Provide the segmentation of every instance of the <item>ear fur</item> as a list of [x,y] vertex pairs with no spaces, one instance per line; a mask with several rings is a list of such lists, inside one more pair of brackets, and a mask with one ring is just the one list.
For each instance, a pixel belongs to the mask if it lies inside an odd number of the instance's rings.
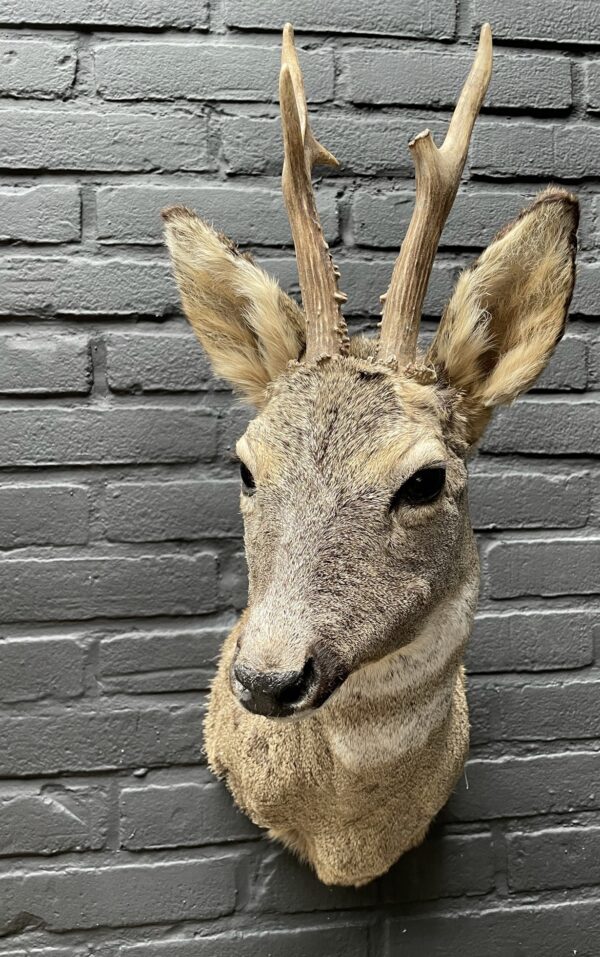
[[511,402],[531,385],[543,370],[563,333],[574,285],[578,202],[574,196],[559,188],[548,188],[512,223],[499,233],[473,266],[461,275],[443,316],[438,331],[427,356],[443,378],[461,394],[461,410],[467,418],[468,440],[473,443],[479,439],[495,406]]
[[162,211],[166,225],[165,236],[185,313],[207,354],[216,373],[226,379],[253,404],[259,407],[264,404],[266,386],[283,371],[290,360],[298,358],[304,346],[305,328],[304,316],[299,306],[281,290],[276,281],[256,265],[248,254],[242,254],[231,240],[220,234],[185,207],[175,206]]

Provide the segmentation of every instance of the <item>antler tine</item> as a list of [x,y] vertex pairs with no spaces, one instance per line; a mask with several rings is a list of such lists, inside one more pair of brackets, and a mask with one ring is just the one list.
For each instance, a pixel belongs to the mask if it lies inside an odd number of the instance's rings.
[[426,130],[416,136],[409,145],[415,166],[416,188],[415,208],[393,271],[391,282],[383,301],[379,355],[385,361],[396,361],[400,364],[409,364],[415,357],[421,311],[433,262],[443,227],[454,202],[467,155],[472,129],[483,102],[490,81],[492,68],[492,37],[490,25],[485,23],[481,30],[477,54],[456,106],[443,145],[438,149],[434,143],[430,131]]
[[340,307],[347,297],[337,289],[338,273],[334,265],[320,225],[312,184],[312,168],[316,163],[338,166],[336,158],[316,140],[309,126],[303,80],[294,44],[293,26],[286,24],[283,33],[282,60],[279,90],[284,146],[284,161],[282,179],[283,194],[295,247],[300,286],[306,319],[306,356],[308,360],[344,353],[348,339]]

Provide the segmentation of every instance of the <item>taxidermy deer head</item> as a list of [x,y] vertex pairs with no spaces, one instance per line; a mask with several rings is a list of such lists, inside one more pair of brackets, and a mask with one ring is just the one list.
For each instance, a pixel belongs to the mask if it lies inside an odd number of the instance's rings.
[[295,245],[303,310],[247,256],[190,211],[179,206],[165,211],[167,240],[185,312],[217,371],[259,410],[237,447],[250,586],[248,608],[225,643],[211,698],[206,726],[209,761],[253,820],[309,861],[325,883],[361,884],[384,872],[404,851],[420,842],[460,775],[468,748],[468,722],[461,660],[472,624],[479,580],[477,553],[468,513],[466,460],[497,405],[511,402],[535,381],[562,335],[573,287],[578,209],[576,199],[561,189],[548,189],[499,235],[458,281],[427,354],[417,352],[419,319],[437,245],[458,188],[474,123],[492,75],[492,43],[489,25],[483,27],[474,64],[459,98],[444,143],[438,148],[427,130],[410,143],[416,169],[416,207],[384,297],[380,339],[348,338],[340,307],[345,299],[319,223],[311,181],[312,166],[337,162],[312,133],[291,26],[284,29],[280,95],[284,145],[283,192]]

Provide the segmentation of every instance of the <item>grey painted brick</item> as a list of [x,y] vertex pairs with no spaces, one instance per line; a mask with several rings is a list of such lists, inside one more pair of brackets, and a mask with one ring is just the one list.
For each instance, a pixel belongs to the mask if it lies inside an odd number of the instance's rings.
[[509,122],[488,122],[484,120],[477,125],[470,152],[470,166],[473,174],[502,178],[523,176],[540,178],[557,177],[568,180],[600,176],[600,129],[592,125],[583,123],[563,124],[545,124],[516,120]]
[[[426,126],[439,138],[447,130],[447,122],[435,116],[417,120],[398,119],[394,116],[369,118],[354,114],[321,114],[311,121],[316,137],[337,157],[343,171],[371,176],[381,173],[393,173],[411,177],[413,170],[408,144],[418,130]],[[244,116],[225,116],[223,122],[223,149],[228,172],[253,174],[266,173],[280,174],[283,155],[279,120]],[[320,175],[326,175],[326,170],[320,169]]]
[[[98,90],[106,100],[134,100],[183,98],[191,100],[277,100],[280,46],[259,46],[255,45],[140,41],[132,43],[105,43],[95,49],[95,61]],[[332,50],[299,51],[308,101],[318,102],[332,98],[334,87],[334,66]]]
[[471,475],[469,486],[470,511],[474,527],[478,529],[511,528],[585,527],[590,514],[591,494],[589,474],[582,472],[553,474],[537,469],[500,471],[489,467],[484,458],[480,468]]
[[236,808],[224,786],[218,782],[204,783],[191,781],[161,785],[126,786],[122,789],[120,795],[120,845],[130,850],[136,850],[191,846],[245,840],[259,836],[261,832]]
[[[578,847],[586,820],[600,810],[596,597],[597,502],[588,502],[598,440],[596,391],[600,385],[599,311],[598,212],[593,193],[600,152],[594,114],[600,110],[595,0],[461,4],[443,0],[379,0],[368,9],[356,1],[226,0],[219,4],[182,0],[137,2],[0,0],[0,24],[11,27],[0,41],[3,85],[0,210],[0,315],[8,321],[0,338],[0,466],[0,548],[21,549],[0,559],[0,669],[0,849],[10,890],[0,887],[7,957],[77,957],[98,948],[109,957],[284,957],[367,957],[534,954],[597,956],[598,903],[582,880],[595,881],[597,830],[592,821],[589,851]],[[280,27],[287,17],[295,23],[316,135],[342,160],[341,175],[318,169],[318,201],[326,236],[335,248],[354,326],[373,326],[414,201],[414,172],[407,141],[428,125],[439,143],[471,57],[479,18],[489,16],[496,37],[495,70],[484,115],[475,127],[470,167],[444,234],[425,310],[429,339],[459,271],[548,180],[567,181],[582,199],[581,250],[572,314],[577,317],[530,397],[495,415],[472,475],[474,519],[493,535],[482,534],[485,596],[467,657],[474,757],[430,838],[373,886],[358,891],[323,887],[306,867],[262,839],[203,765],[201,717],[222,643],[246,597],[246,568],[238,536],[237,480],[227,458],[252,413],[233,405],[184,320],[161,239],[160,207],[182,201],[245,246],[262,247],[261,262],[297,298],[298,280],[280,187],[283,152],[276,100]],[[216,855],[225,861],[226,885],[204,873]],[[82,324],[93,326],[94,383]],[[204,906],[215,898],[229,902],[221,921]],[[93,544],[84,548],[88,532],[88,494],[93,516]],[[40,467],[54,470],[34,477],[14,470]],[[69,243],[69,249],[41,249],[41,243]],[[240,910],[231,917],[236,877]],[[563,859],[563,838],[577,855]],[[490,601],[489,588],[511,596]]]
[[106,536],[110,541],[144,541],[193,540],[209,537],[240,537],[242,526],[239,508],[240,485],[238,477],[230,480],[218,480],[147,483],[121,483],[108,486],[105,500]]
[[27,545],[53,545],[86,544],[89,532],[89,511],[88,494],[85,487],[67,484],[59,485],[22,485],[0,486],[0,548],[14,548]]
[[501,408],[496,411],[483,439],[481,447],[485,452],[500,453],[516,452],[549,455],[576,454],[593,454],[600,444],[600,406],[592,400],[572,402],[561,399],[541,400],[536,398],[523,398],[509,408]]
[[270,957],[304,957],[308,954],[321,954],[325,957],[365,957],[368,948],[367,929],[351,923],[343,926],[303,927],[284,929],[266,929],[262,931],[232,931],[222,934],[180,939],[170,937],[168,942],[162,941],[128,945],[121,948],[122,957],[256,957],[260,954]]
[[67,710],[35,714],[0,717],[0,773],[7,778],[47,775],[68,771],[89,771],[160,766],[168,764],[196,764],[202,759],[202,709],[195,704],[181,707],[150,706],[130,708],[114,707],[97,710]]
[[250,0],[226,0],[225,19],[228,25],[246,28],[258,28],[280,30],[283,23],[289,19],[297,30],[354,33],[383,34],[402,36],[446,38],[453,36],[455,25],[455,3],[438,0],[409,2],[404,0],[391,4],[383,0],[374,0],[366,14],[364,5],[357,0],[334,0],[325,7],[317,0],[306,0],[300,5],[292,0],[264,0],[259,5]]
[[518,610],[502,613],[491,611],[482,612],[477,615],[473,634],[468,647],[466,659],[468,669],[471,673],[484,672],[539,671],[556,669],[579,668],[592,664],[594,655],[591,627],[593,616],[587,611],[549,610],[540,611]]
[[600,111],[600,63],[597,61],[592,61],[586,65],[585,69],[586,83],[586,99],[588,110],[595,113]]
[[[515,217],[533,197],[533,192],[480,190],[469,192],[463,191],[459,192],[444,229],[440,243],[441,247],[469,247],[482,248],[490,242],[498,230]],[[365,246],[398,248],[412,216],[415,197],[414,189],[399,190],[362,189],[355,193],[352,210],[354,241]]]
[[600,681],[572,679],[544,683],[530,679],[529,684],[516,684],[512,682],[486,683],[471,678],[470,699],[472,742],[476,744],[493,741],[518,740],[561,740],[595,738],[599,735],[600,721],[597,705]]
[[594,885],[600,881],[600,828],[592,826],[579,827],[570,826],[550,828],[529,833],[515,833],[507,835],[508,882],[512,890],[537,890]]
[[[445,49],[417,50],[371,50],[346,48],[342,56],[342,65],[348,80],[348,98],[353,102],[362,104],[431,106],[437,108],[453,107],[472,63],[472,54],[462,48],[447,53]],[[572,104],[571,71],[569,60],[540,55],[507,55],[500,52],[494,56],[494,74],[485,102],[488,107],[495,109],[513,109],[525,112],[540,110],[565,110]]]
[[68,92],[74,82],[77,60],[74,45],[65,42],[29,39],[23,40],[0,40],[0,91],[1,95],[43,97],[49,98],[63,96]]
[[45,698],[67,699],[80,696],[84,693],[84,648],[75,640],[62,636],[56,639],[17,638],[0,640],[0,702],[8,703],[29,701]]
[[600,804],[600,751],[578,751],[520,757],[505,755],[497,759],[477,759],[468,761],[466,782],[462,776],[444,813],[444,818],[460,821],[473,821],[507,817],[524,817],[543,814],[572,812],[597,809]]
[[[379,317],[381,309],[379,296],[387,290],[391,278],[394,261],[382,262],[377,260],[371,261],[364,259],[348,259],[337,261],[342,275],[341,286],[349,298],[347,309],[348,313],[360,313]],[[450,296],[461,269],[460,264],[442,261],[435,262],[426,294],[423,309],[423,316],[440,316]]]
[[[160,210],[172,204],[182,204],[192,208],[205,220],[232,237],[237,244],[272,245],[291,245],[291,232],[280,190],[252,187],[237,188],[226,186],[191,186],[174,184],[170,186],[159,185],[103,187],[97,191],[98,237],[104,243],[133,243],[154,244],[162,242],[163,226]],[[339,234],[335,192],[332,188],[315,189],[322,228],[329,243],[337,240]]]
[[207,690],[213,678],[221,646],[228,632],[227,628],[198,626],[198,628],[151,632],[138,631],[107,637],[100,643],[99,658],[99,680],[104,691],[132,694],[195,690]]
[[188,0],[146,0],[126,6],[119,0],[105,0],[100,4],[94,0],[56,0],[50,5],[42,6],[34,0],[3,0],[0,4],[0,23],[15,25],[26,24],[49,26],[83,25],[108,27],[123,26],[134,28],[153,28],[170,26],[188,28],[205,28],[208,24],[208,0],[196,0],[191,6]]
[[80,239],[81,230],[80,193],[79,188],[70,185],[56,186],[41,185],[29,187],[3,187],[0,191],[0,239],[24,241],[30,243],[61,243]]
[[0,334],[0,394],[86,394],[92,389],[92,366],[88,341],[86,337],[61,335],[53,333],[42,336]]
[[593,317],[597,317],[600,313],[600,263],[579,263],[577,270],[577,276],[575,290],[570,313]]
[[598,240],[598,198],[584,195],[583,202],[580,206],[580,221],[578,233],[578,246],[583,251],[587,251],[595,248]]
[[[521,210],[532,201],[535,192],[483,191],[459,193],[442,235],[440,248],[461,249],[469,247],[482,248],[492,241],[498,231],[516,217]],[[414,206],[414,190],[391,191],[369,188],[357,191],[352,208],[352,231],[356,243],[363,246],[389,248],[398,250],[411,218]],[[557,347],[548,368],[536,382],[534,388],[554,390],[584,389],[587,381],[587,345],[582,337],[568,333]],[[600,288],[600,272],[594,264],[581,263],[578,268],[578,276],[572,310],[587,316],[594,316],[599,312]],[[471,253],[467,265],[475,260]],[[443,290],[446,299],[450,288]],[[443,266],[439,261],[433,270]]]
[[579,538],[540,540],[501,541],[492,544],[487,551],[487,561],[489,569],[489,592],[493,598],[504,598],[530,595],[551,596],[571,594],[599,594],[600,588],[597,571],[600,566],[600,538]]
[[142,406],[138,407],[64,409],[64,407],[4,410],[0,412],[0,466],[56,465],[60,464],[186,462],[209,460],[214,456],[216,419],[203,410],[179,408],[156,408]]
[[489,833],[455,835],[449,834],[436,838],[430,837],[420,846],[409,852],[390,870],[383,880],[383,895],[385,900],[392,903],[490,893],[495,886],[492,837]]
[[272,848],[261,843],[258,847],[257,860],[251,885],[249,906],[252,911],[262,913],[289,913],[372,907],[378,898],[377,886],[374,882],[358,888],[323,885],[312,871],[307,869],[292,855],[280,848]]
[[[491,839],[488,834],[450,835],[429,839],[402,859],[380,882],[383,900],[390,903],[426,900],[470,894],[485,894],[494,887],[493,861]],[[306,911],[355,907],[369,907],[374,904],[378,885],[371,884],[357,890],[335,887],[325,889],[312,874],[308,877],[299,863],[290,855],[280,851],[272,851],[262,858],[250,906],[254,909],[266,912]]]
[[192,557],[180,554],[159,555],[39,559],[0,559],[0,591],[5,596],[0,607],[0,621],[71,620],[94,618],[98,616],[116,617],[199,614],[217,609],[215,558],[210,553],[201,553]]
[[588,348],[586,340],[582,337],[567,333],[558,345],[547,367],[539,378],[535,382],[533,387],[535,391],[584,391],[588,382]]
[[41,788],[31,787],[9,790],[5,787],[0,788],[0,856],[37,854],[50,855],[72,851],[95,850],[104,847],[107,834],[106,792],[100,787],[67,787],[59,784]]
[[115,392],[167,392],[204,391],[210,388],[223,388],[225,383],[213,376],[208,360],[193,332],[189,329],[182,333],[172,334],[137,332],[118,334],[110,334],[105,337],[106,349],[106,375],[109,388]]
[[424,957],[447,957],[451,954],[484,954],[488,957],[518,957],[539,952],[542,945],[544,957],[559,957],[576,951],[577,957],[595,957],[597,949],[597,930],[600,917],[600,906],[596,900],[573,900],[566,902],[556,902],[496,905],[479,912],[468,910],[452,914],[431,913],[420,916],[406,916],[391,919],[388,924],[384,957]]
[[228,557],[226,561],[222,562],[220,578],[220,593],[224,604],[232,607],[238,611],[242,611],[246,607],[247,601],[247,566],[244,553],[239,552]]
[[3,134],[0,149],[0,165],[12,169],[106,171],[148,171],[156,169],[206,170],[207,166],[207,126],[205,117],[182,112],[136,112],[124,111],[102,112],[80,109],[29,110],[24,108],[2,110]]
[[244,433],[249,423],[255,416],[255,411],[245,405],[235,405],[231,406],[219,421],[219,452],[221,457],[231,465],[231,456],[235,450],[236,443]]
[[3,957],[79,957],[75,949],[67,948],[58,948],[43,946],[39,948],[32,949],[28,947],[27,951],[19,950],[13,950],[7,951]]
[[100,927],[138,926],[165,921],[214,918],[231,912],[235,905],[236,895],[233,863],[226,859],[202,859],[194,861],[180,861],[114,865],[102,867],[69,867],[60,872],[37,869],[0,878],[0,892],[6,908],[0,922],[0,929],[8,927],[24,913],[33,915],[50,931],[62,931]]
[[[394,265],[394,258],[385,259],[348,256],[342,258],[336,255],[335,260],[341,274],[340,287],[348,296],[347,313],[379,316],[381,308],[379,297],[388,288]],[[424,316],[439,316],[450,296],[461,269],[460,264],[441,260],[434,264],[424,303]],[[274,258],[262,259],[261,264],[265,270],[277,279],[286,292],[296,295],[298,291],[298,283],[296,261],[290,258]]]
[[224,157],[227,163],[227,173],[259,173],[270,172],[276,174],[278,168],[281,169],[283,157],[283,148],[277,122],[275,118],[260,118],[244,116],[225,116],[223,120],[222,137]]
[[0,314],[27,315],[46,312],[80,316],[144,314],[160,316],[178,304],[177,293],[166,261],[152,262],[133,259],[107,259],[82,257],[64,258],[11,256],[0,260]]
[[566,0],[546,0],[542,3],[537,0],[506,0],[500,5],[493,0],[474,0],[472,15],[474,23],[478,25],[486,21],[491,22],[495,37],[499,39],[545,41],[550,41],[563,44],[578,44],[593,45],[600,43],[600,11],[595,0],[578,0],[575,7]]
[[600,387],[600,339],[590,344],[590,361],[589,382],[590,388],[599,389]]

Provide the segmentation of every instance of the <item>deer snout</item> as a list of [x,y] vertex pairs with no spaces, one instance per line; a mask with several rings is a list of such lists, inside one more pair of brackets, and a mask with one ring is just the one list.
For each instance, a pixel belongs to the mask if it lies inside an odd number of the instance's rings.
[[270,717],[285,717],[305,711],[312,707],[317,694],[319,684],[316,666],[313,658],[309,658],[302,669],[297,671],[259,671],[245,664],[233,663],[231,678],[232,690],[242,705],[252,713]]

